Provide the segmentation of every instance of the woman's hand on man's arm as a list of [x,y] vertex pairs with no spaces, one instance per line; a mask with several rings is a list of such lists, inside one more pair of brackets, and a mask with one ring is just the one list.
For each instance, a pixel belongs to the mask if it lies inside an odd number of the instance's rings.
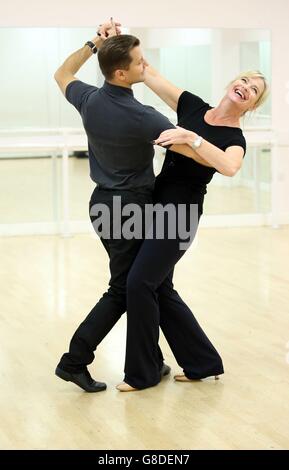
[[189,144],[189,142],[193,140],[198,136],[193,132],[178,126],[177,125],[175,129],[169,129],[162,132],[159,137],[155,140],[155,144],[164,146],[176,144]]

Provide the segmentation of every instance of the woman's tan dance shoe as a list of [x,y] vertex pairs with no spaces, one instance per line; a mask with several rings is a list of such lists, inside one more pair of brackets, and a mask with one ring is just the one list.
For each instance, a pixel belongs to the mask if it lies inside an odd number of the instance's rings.
[[140,389],[135,388],[124,382],[123,382],[119,384],[116,387],[119,391],[124,392],[128,392],[137,391]]
[[[183,382],[194,382],[198,380],[199,379],[190,379],[183,374],[179,374],[181,375],[175,375],[174,378],[176,381]],[[219,380],[219,376],[215,376],[214,378],[215,380]]]

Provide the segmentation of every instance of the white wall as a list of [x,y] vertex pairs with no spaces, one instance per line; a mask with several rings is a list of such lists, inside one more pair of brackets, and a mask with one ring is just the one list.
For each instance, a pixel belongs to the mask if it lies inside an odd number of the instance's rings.
[[239,12],[236,4],[230,0],[179,0],[175,1],[167,0],[148,0],[141,2],[134,0],[110,0],[106,2],[97,2],[93,0],[52,0],[48,2],[39,0],[15,0],[9,3],[2,0],[1,9],[0,26],[69,26],[73,27],[80,26],[95,26],[105,18],[112,16],[120,19],[126,26],[141,27],[166,27],[209,28],[213,27],[248,28],[261,28],[266,29],[271,26],[277,27],[288,26],[289,0],[243,0],[237,5],[241,8]]
[[[270,29],[272,33],[272,118],[273,126],[284,139],[288,140],[289,124],[289,63],[287,56],[289,45],[289,30],[288,26],[289,10],[289,0],[243,0],[237,5],[230,0],[180,0],[176,1],[164,0],[147,0],[141,3],[134,0],[111,0],[105,3],[92,0],[61,0],[51,0],[47,2],[36,0],[15,0],[8,3],[2,1],[1,9],[0,26],[67,26],[74,27],[78,26],[95,27],[104,19],[111,16],[120,19],[126,27],[140,27],[207,28],[254,28]],[[289,213],[289,148],[284,148],[277,156],[274,162],[273,174],[274,178],[273,184],[279,182],[278,190],[275,203],[280,213]],[[17,41],[14,53],[17,54]]]

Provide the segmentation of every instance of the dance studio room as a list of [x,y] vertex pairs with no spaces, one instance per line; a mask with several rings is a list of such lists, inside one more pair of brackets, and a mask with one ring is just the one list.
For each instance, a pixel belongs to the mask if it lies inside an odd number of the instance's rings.
[[1,391],[0,450],[66,450],[174,452],[202,450],[289,450],[289,269],[289,62],[286,57],[289,46],[289,4],[287,0],[243,0],[238,7],[228,0],[136,2],[131,0],[98,2],[16,0],[2,5],[0,23],[1,84],[0,89],[0,337]]

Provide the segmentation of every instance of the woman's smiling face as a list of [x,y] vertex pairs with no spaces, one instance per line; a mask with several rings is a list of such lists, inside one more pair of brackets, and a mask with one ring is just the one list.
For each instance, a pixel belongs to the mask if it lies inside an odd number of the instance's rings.
[[265,85],[264,80],[260,77],[248,77],[244,75],[233,82],[230,85],[227,92],[227,96],[231,101],[239,106],[241,111],[244,113],[249,110],[254,110],[255,106],[261,97],[265,89]]

